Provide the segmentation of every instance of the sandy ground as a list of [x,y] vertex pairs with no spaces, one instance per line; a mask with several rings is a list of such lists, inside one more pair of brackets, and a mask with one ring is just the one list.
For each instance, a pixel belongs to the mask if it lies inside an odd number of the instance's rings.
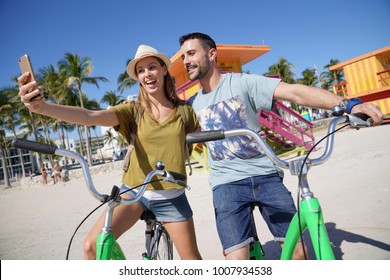
[[[358,130],[346,130],[336,135],[334,153],[324,165],[312,167],[309,174],[309,181],[312,191],[320,199],[329,235],[333,245],[336,259],[355,260],[390,260],[390,124],[379,127]],[[40,183],[38,177],[13,184],[12,188],[6,189],[0,185],[0,260],[64,260],[70,240],[79,223],[99,204],[87,191],[82,178],[77,177],[75,171],[71,171],[69,182],[45,186]],[[210,190],[207,179],[207,172],[200,168],[189,178],[190,189],[187,194],[193,209],[198,243],[203,259],[216,260],[223,259],[221,248],[216,231]],[[142,259],[144,223],[141,221],[119,239],[128,259]],[[98,190],[107,192],[113,184],[120,184],[120,166],[112,164],[93,168],[93,178]],[[266,253],[266,259],[278,259],[280,252],[278,244],[274,242],[260,215],[256,212],[258,233]],[[80,228],[74,237],[70,251],[70,259],[82,259],[81,243],[84,237],[102,210],[98,209]],[[285,183],[296,198],[297,179],[286,172]],[[316,140],[321,139],[322,131],[316,134]],[[322,144],[316,154],[324,150]]]

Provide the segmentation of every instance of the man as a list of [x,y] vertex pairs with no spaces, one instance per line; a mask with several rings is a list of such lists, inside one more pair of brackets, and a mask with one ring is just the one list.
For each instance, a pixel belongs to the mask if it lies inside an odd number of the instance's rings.
[[[274,99],[287,100],[305,106],[326,109],[331,109],[337,105],[341,105],[353,113],[361,112],[370,116],[373,120],[374,125],[381,124],[383,116],[376,106],[369,104],[362,104],[361,100],[346,100],[325,90],[297,84],[287,84],[278,79],[238,73],[221,74],[217,66],[217,50],[215,42],[208,35],[200,33],[191,33],[180,37],[181,52],[185,68],[191,80],[199,80],[202,88],[189,102],[193,107],[199,120],[202,130],[248,128],[260,132],[260,125],[256,116],[260,109],[270,110]],[[216,145],[208,145],[209,152],[210,182],[213,192],[213,202],[215,210],[217,228],[226,259],[249,259],[249,245],[253,240],[250,228],[250,208],[253,203],[260,204],[260,211],[276,241],[279,241],[282,247],[289,224],[296,210],[291,194],[284,185],[282,181],[283,174],[266,156],[250,145],[250,139],[243,138],[238,141],[234,139],[226,139]],[[296,246],[293,259],[304,259],[303,246]]]

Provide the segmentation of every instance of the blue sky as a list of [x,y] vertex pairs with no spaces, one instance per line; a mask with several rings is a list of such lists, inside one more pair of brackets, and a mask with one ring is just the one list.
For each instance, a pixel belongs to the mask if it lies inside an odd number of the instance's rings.
[[[377,49],[390,45],[390,0],[331,0],[323,1],[293,0],[265,1],[261,0],[239,1],[216,0],[212,1],[141,1],[119,0],[104,1],[80,0],[0,0],[0,87],[12,85],[11,78],[19,73],[17,59],[25,53],[30,54],[35,71],[50,64],[56,65],[66,52],[76,53],[83,57],[87,56],[92,59],[94,67],[93,76],[103,76],[109,79],[109,83],[101,83],[100,89],[88,86],[83,88],[90,98],[94,98],[99,101],[106,91],[116,89],[116,79],[125,68],[125,61],[133,56],[139,44],[148,44],[171,56],[179,50],[178,39],[180,35],[196,31],[207,33],[213,37],[217,43],[267,45],[271,47],[271,52],[242,67],[252,73],[262,74],[281,57],[286,57],[296,68],[294,72],[298,78],[304,69],[316,66],[319,72],[324,71],[323,67],[333,58],[344,61]],[[135,93],[138,87],[134,88],[125,94]]]

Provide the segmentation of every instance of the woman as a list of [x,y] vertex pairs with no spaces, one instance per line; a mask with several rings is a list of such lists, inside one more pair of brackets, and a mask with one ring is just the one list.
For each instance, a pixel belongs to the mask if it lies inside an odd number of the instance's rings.
[[[138,118],[136,133],[134,140],[134,149],[131,155],[130,166],[124,173],[122,179],[123,187],[140,185],[144,179],[147,173],[152,170],[157,161],[163,161],[169,170],[185,174],[184,154],[185,150],[185,129],[177,108],[184,105],[177,96],[173,82],[168,70],[171,65],[170,59],[164,54],[160,53],[152,47],[140,45],[133,60],[128,64],[127,71],[129,76],[140,82],[139,105],[142,110],[136,110],[143,113]],[[158,220],[164,223],[166,228],[172,239],[181,259],[201,259],[197,246],[192,213],[183,188],[166,182],[157,182],[150,185],[141,200],[131,205],[120,205],[115,209],[112,226],[115,238],[119,238],[122,234],[136,223],[145,209],[149,209],[153,211]],[[45,103],[41,90],[37,87],[35,82],[25,84],[25,80],[29,74],[24,72],[18,79],[21,84],[19,95],[23,103],[32,111],[66,121],[91,126],[91,125],[112,126],[122,134],[128,142],[131,138],[133,118],[134,103],[117,105],[107,110],[92,111],[82,108]],[[89,259],[94,259],[96,254],[95,242],[104,222],[104,212],[90,231],[83,244],[84,258]],[[199,125],[191,108],[191,131],[197,130]],[[33,97],[40,94],[40,98],[30,101]]]
[[54,163],[53,170],[54,184],[59,183],[61,179],[61,167],[58,161],[55,161]]
[[43,164],[45,163],[42,163],[40,169],[40,171],[42,175],[42,180],[44,185],[47,185],[48,183],[48,179],[47,181],[48,175],[45,165]]

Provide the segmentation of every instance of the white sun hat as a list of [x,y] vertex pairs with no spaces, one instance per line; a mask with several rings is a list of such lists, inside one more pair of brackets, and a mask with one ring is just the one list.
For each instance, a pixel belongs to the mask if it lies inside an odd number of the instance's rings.
[[155,49],[152,47],[145,45],[140,45],[138,48],[136,53],[134,59],[131,60],[127,67],[127,72],[131,78],[135,79],[133,80],[138,80],[137,73],[136,75],[135,67],[138,61],[144,58],[149,57],[151,56],[160,58],[165,64],[166,65],[168,70],[169,70],[171,66],[171,62],[169,58],[169,57],[164,54],[159,52]]

